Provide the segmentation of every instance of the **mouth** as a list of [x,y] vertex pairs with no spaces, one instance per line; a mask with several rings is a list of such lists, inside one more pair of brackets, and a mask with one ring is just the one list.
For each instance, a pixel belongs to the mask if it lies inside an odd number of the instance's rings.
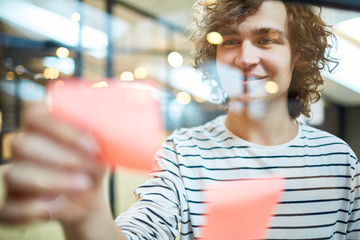
[[247,81],[256,81],[263,80],[267,77],[266,76],[262,76],[244,75],[244,79],[242,80]]

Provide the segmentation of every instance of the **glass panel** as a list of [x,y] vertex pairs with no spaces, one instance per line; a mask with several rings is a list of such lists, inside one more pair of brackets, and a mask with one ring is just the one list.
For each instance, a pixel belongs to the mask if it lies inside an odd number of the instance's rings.
[[[189,35],[186,31],[191,23],[192,19],[190,8],[196,0],[124,0],[120,1],[84,0],[74,0],[50,1],[45,0],[0,0],[0,134],[1,164],[11,162],[10,139],[20,128],[22,117],[22,111],[30,102],[46,102],[46,86],[53,79],[103,80],[108,78],[119,82],[132,80],[159,85],[162,117],[167,136],[176,129],[197,126],[227,113],[226,104],[220,101],[226,98],[224,91],[218,91],[221,87],[226,88],[216,78],[204,79],[204,73],[194,69],[193,43],[188,40]],[[359,125],[360,113],[360,11],[324,7],[322,13],[327,24],[331,25],[337,40],[328,39],[334,46],[330,54],[339,60],[339,65],[332,64],[333,72],[321,71],[325,84],[319,101],[311,106],[310,117],[300,116],[297,120],[340,137],[348,143],[357,156],[360,156],[360,129]],[[125,211],[133,201],[132,190],[134,184],[144,180],[143,176],[134,175],[137,180],[125,180],[132,177],[120,169],[115,181],[115,186],[127,192],[115,192],[116,201],[121,201],[116,208],[116,214]],[[249,85],[232,82],[226,91],[236,91],[251,92]],[[224,66],[225,75],[239,74],[236,68]],[[264,113],[261,106],[252,112],[254,118],[261,118]],[[277,92],[277,85],[270,85],[270,90],[266,88],[265,82],[260,91]],[[222,67],[210,62],[208,72]],[[241,75],[241,79],[260,80],[253,76],[246,77]],[[112,3],[110,15],[107,11],[107,3]],[[232,38],[227,44],[231,45],[234,42]],[[60,240],[64,238],[61,234],[57,234]]]

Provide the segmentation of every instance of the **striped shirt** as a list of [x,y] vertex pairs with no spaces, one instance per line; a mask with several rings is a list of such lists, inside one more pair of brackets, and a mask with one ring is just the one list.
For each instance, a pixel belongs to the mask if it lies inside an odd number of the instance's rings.
[[[157,155],[158,170],[151,173],[150,177],[143,185],[136,189],[137,201],[128,211],[120,215],[115,221],[129,239],[175,239],[179,233],[182,239],[199,239],[206,215],[203,192],[207,185],[216,181],[249,179],[266,177],[270,175],[277,175],[285,178],[285,189],[269,224],[266,239],[360,239],[360,203],[359,178],[360,168],[357,157],[346,143],[340,139],[328,133],[300,123],[297,136],[288,143],[275,146],[260,146],[241,139],[229,131],[225,126],[224,122],[225,116],[221,116],[206,124],[195,128],[177,130],[168,138]],[[180,231],[177,229],[180,222]]]

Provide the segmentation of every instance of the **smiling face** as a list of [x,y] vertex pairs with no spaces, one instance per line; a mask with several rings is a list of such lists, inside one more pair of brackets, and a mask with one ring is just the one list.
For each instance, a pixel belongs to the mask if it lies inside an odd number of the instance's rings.
[[[286,104],[287,98],[287,94],[291,79],[295,61],[292,47],[289,40],[289,36],[287,20],[287,12],[284,4],[279,1],[264,1],[255,13],[245,18],[246,19],[236,26],[230,26],[221,31],[223,38],[223,43],[217,46],[216,58],[218,74],[223,87],[233,101],[247,102],[259,97],[266,97],[267,100],[276,99],[282,99]],[[276,93],[265,93],[264,88],[269,81],[274,85],[278,87]]]

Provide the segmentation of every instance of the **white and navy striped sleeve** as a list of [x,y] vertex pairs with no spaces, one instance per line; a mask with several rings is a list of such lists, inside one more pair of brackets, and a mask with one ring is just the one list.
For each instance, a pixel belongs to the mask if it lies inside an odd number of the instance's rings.
[[351,168],[352,172],[351,177],[351,196],[350,203],[349,216],[347,226],[347,233],[346,235],[347,239],[360,239],[360,165],[358,160],[353,152],[351,152],[349,156],[350,157],[352,161]]
[[175,239],[178,234],[178,224],[180,220],[181,212],[184,210],[182,206],[186,205],[186,198],[184,192],[184,187],[180,177],[179,168],[176,162],[177,155],[174,150],[174,145],[169,138],[163,145],[156,155],[156,170],[152,172],[150,178],[142,185],[135,190],[137,200],[135,204],[129,208],[129,210],[118,217],[115,222],[122,230],[128,239]]

